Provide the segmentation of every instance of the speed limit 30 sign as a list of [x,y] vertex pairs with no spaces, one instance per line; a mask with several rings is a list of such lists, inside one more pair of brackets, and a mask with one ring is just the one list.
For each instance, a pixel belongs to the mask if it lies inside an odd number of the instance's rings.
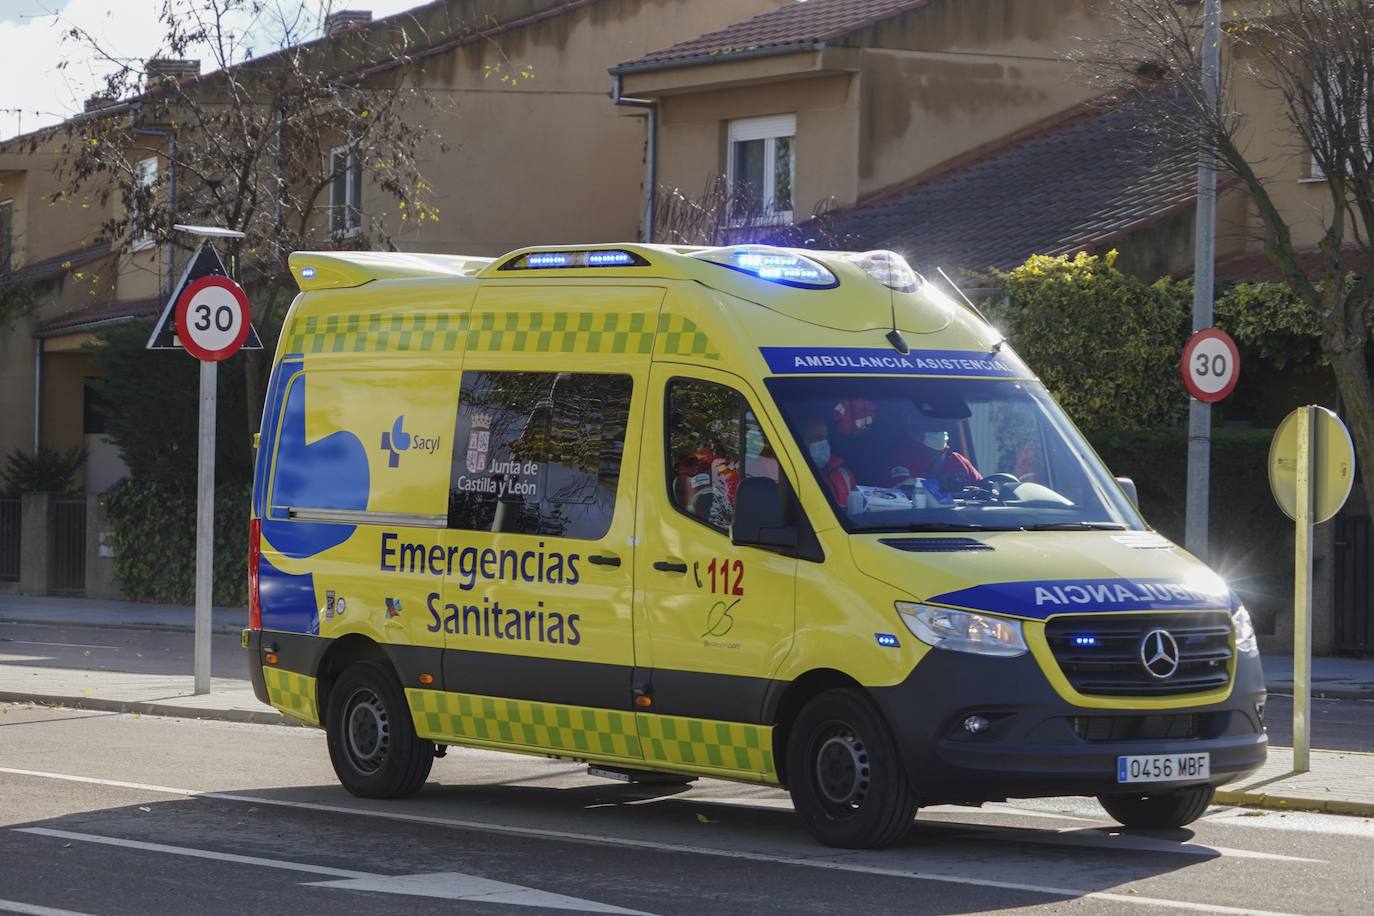
[[1238,381],[1240,360],[1238,348],[1230,336],[1218,328],[1207,328],[1194,334],[1183,349],[1180,367],[1184,383],[1191,396],[1200,401],[1211,403],[1224,399],[1233,391]]
[[201,360],[222,361],[236,353],[248,335],[250,327],[250,306],[246,295],[239,285],[226,276],[210,275],[201,277],[187,284],[176,304],[175,324],[179,341],[189,354]]

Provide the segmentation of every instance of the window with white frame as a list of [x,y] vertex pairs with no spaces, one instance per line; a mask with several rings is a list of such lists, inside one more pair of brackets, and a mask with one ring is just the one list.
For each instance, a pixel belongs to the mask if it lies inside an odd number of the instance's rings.
[[[1313,84],[1313,132],[1319,134],[1324,133],[1328,128],[1324,118],[1327,107],[1326,102],[1326,88],[1319,79]],[[1360,122],[1360,151],[1364,157],[1368,158],[1374,149],[1371,145],[1371,127],[1368,117],[1368,104],[1356,105],[1356,109]],[[1339,77],[1335,77],[1331,82],[1334,98],[1331,109],[1338,114],[1348,113],[1348,109],[1343,104],[1343,85],[1338,81]],[[1310,177],[1314,180],[1324,180],[1327,176],[1313,152],[1311,159]]]
[[796,118],[794,113],[729,121],[728,129],[727,162],[727,180],[731,193],[731,219],[739,223],[790,223],[793,217],[794,195]]
[[331,235],[351,235],[361,230],[361,209],[362,175],[361,164],[356,146],[347,145],[332,149],[330,156],[330,209],[329,222]]
[[[152,228],[148,223],[151,214],[143,208],[144,204],[136,200],[136,209],[133,222],[135,234],[132,244],[133,250],[138,251],[152,246],[155,240]],[[139,196],[140,200],[146,195],[151,195],[158,179],[158,157],[148,157],[137,162],[135,169]]]

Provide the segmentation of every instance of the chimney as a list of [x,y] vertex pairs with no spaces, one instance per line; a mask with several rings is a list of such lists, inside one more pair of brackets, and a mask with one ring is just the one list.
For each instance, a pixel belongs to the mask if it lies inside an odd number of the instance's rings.
[[166,78],[178,80],[200,76],[200,60],[191,59],[153,58],[146,62],[147,77],[150,82],[159,78]]
[[368,25],[372,20],[372,11],[363,11],[346,10],[330,13],[326,18],[324,24],[324,35],[331,37],[353,29]]

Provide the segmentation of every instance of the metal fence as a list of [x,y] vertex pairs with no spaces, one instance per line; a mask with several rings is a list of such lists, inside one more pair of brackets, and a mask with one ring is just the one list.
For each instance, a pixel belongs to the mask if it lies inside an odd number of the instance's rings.
[[0,499],[0,581],[16,582],[20,579],[21,533],[22,505],[20,499]]
[[58,499],[54,501],[54,522],[52,539],[53,591],[59,594],[83,594],[85,587],[86,528],[86,499]]
[[1335,547],[1335,651],[1340,654],[1374,654],[1374,542],[1371,538],[1371,526],[1369,518],[1356,516],[1336,518]]

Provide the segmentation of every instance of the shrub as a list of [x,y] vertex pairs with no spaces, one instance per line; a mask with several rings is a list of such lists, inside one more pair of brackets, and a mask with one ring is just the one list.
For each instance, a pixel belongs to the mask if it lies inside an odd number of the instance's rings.
[[41,446],[36,452],[30,453],[17,449],[6,457],[4,470],[0,474],[0,494],[12,497],[28,493],[44,493],[69,494],[75,491],[75,479],[89,455],[85,450],[77,446],[61,452]]
[[[106,495],[115,553],[115,577],[128,600],[191,605],[195,598],[195,555],[196,506],[195,493],[154,481],[125,479]],[[217,487],[214,512],[214,574],[213,600],[216,605],[241,606],[247,602],[246,560],[250,487],[241,484]]]

